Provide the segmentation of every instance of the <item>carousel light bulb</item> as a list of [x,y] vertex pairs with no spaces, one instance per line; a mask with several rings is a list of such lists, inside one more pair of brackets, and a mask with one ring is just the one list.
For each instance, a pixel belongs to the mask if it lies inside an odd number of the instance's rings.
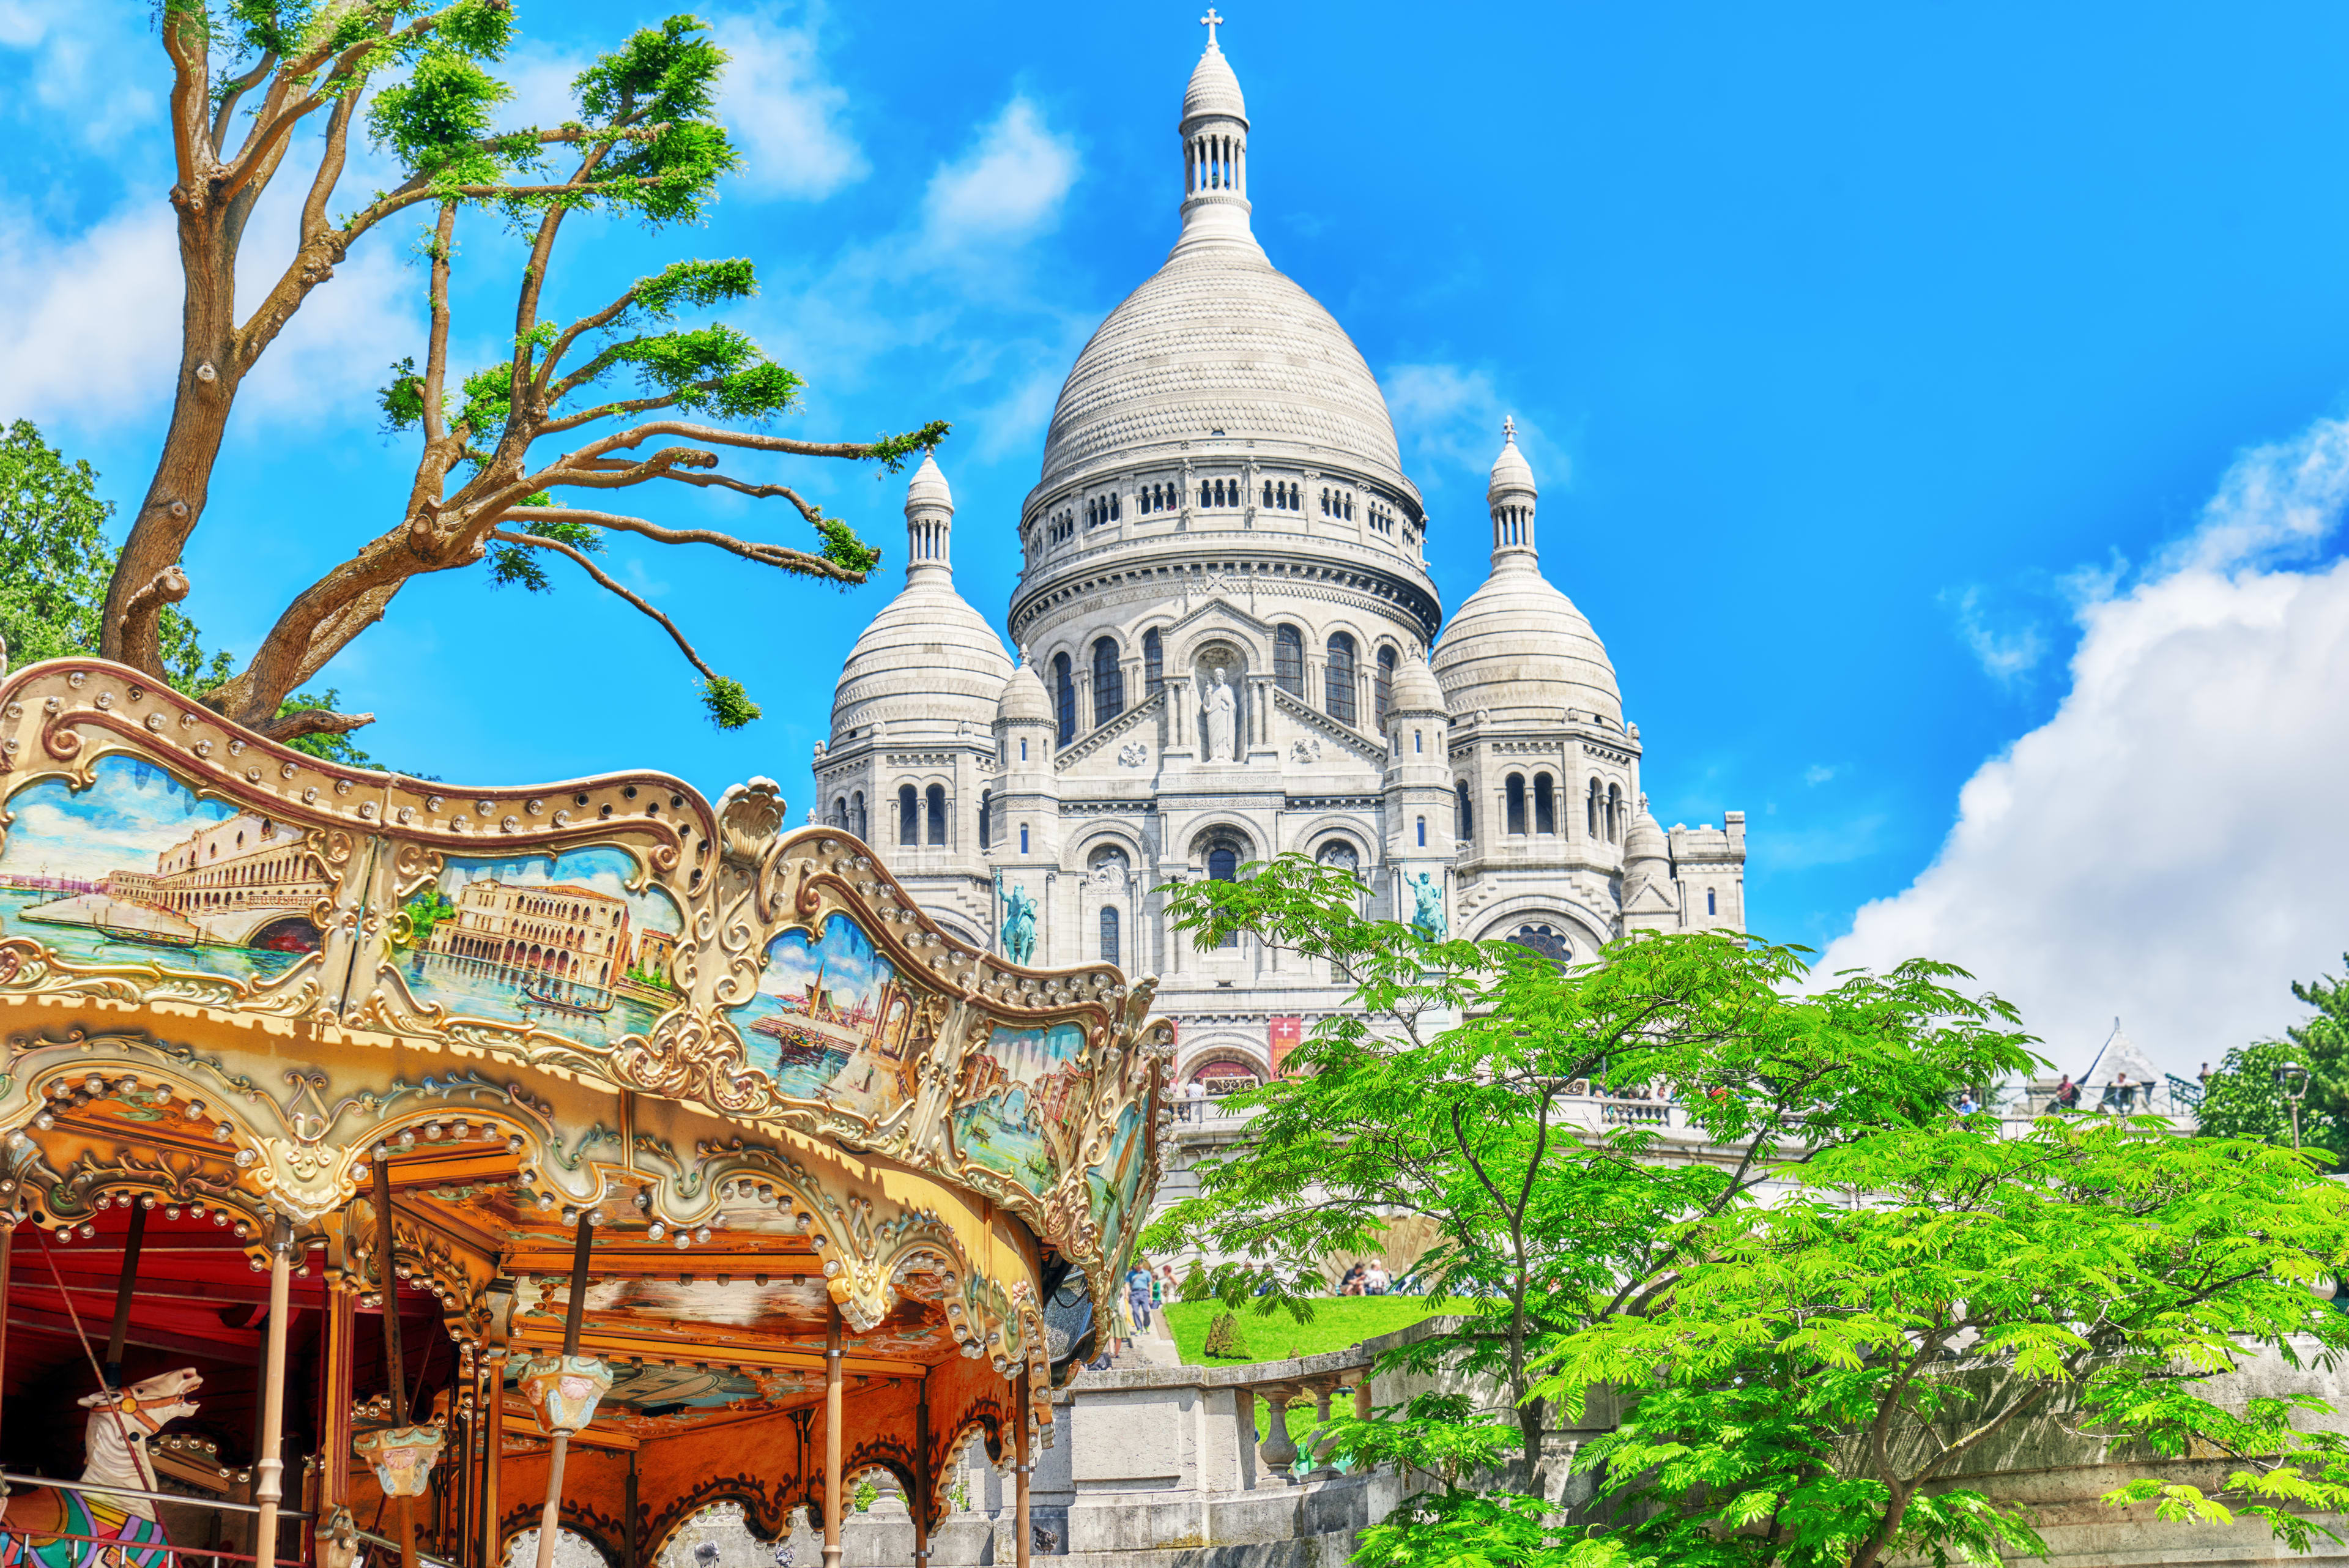
[[424,1135],[427,1140],[436,1141],[441,1138],[443,1132],[442,1127],[437,1123],[429,1123],[424,1127]]
[[685,1250],[688,1247],[691,1238],[688,1233],[681,1231],[675,1236],[674,1241],[675,1247],[678,1250]]
[[416,1141],[415,1132],[411,1127],[401,1131],[397,1140],[398,1145],[402,1149],[412,1148]]
[[696,1231],[694,1239],[698,1243],[707,1243],[710,1241],[712,1233],[709,1226],[705,1225],[700,1227]]
[[110,1196],[101,1193],[93,1199],[93,1208],[102,1210],[111,1207],[113,1201]]
[[509,1152],[517,1155],[522,1153],[524,1142],[519,1134],[510,1135],[507,1140],[507,1147]]
[[666,1228],[661,1222],[655,1220],[647,1228],[647,1234],[649,1241],[657,1242],[664,1239],[667,1233]]
[[86,1221],[79,1226],[79,1234],[85,1239],[95,1238],[95,1224]]
[[56,1124],[54,1116],[46,1110],[35,1116],[34,1124],[38,1129],[46,1131],[54,1128]]
[[234,1156],[234,1163],[240,1168],[250,1167],[257,1158],[255,1151],[249,1147],[238,1148]]
[[207,1211],[205,1205],[200,1202],[189,1205],[189,1212],[191,1217],[201,1219],[204,1217]]
[[181,1217],[181,1210],[176,1204],[166,1207],[165,1214],[166,1220],[176,1220]]
[[565,1206],[562,1211],[562,1220],[564,1224],[568,1225],[576,1223],[578,1217],[578,1211],[574,1207]]
[[150,1210],[157,1207],[159,1201],[153,1193],[143,1194],[140,1199],[141,1207]]
[[84,1081],[83,1087],[85,1091],[93,1096],[101,1095],[106,1089],[106,1080],[100,1075],[93,1072]]
[[214,1124],[212,1136],[216,1142],[229,1142],[233,1136],[232,1128],[228,1123],[222,1121]]
[[205,1102],[201,1099],[191,1099],[186,1105],[183,1114],[186,1118],[193,1120],[202,1119],[207,1111]]

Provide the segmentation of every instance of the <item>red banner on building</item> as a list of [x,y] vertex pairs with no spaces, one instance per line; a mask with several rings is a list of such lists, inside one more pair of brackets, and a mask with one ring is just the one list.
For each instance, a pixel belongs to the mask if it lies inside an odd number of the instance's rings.
[[1277,1017],[1268,1020],[1268,1040],[1270,1059],[1273,1072],[1277,1077],[1282,1074],[1286,1058],[1302,1041],[1302,1019],[1297,1016]]

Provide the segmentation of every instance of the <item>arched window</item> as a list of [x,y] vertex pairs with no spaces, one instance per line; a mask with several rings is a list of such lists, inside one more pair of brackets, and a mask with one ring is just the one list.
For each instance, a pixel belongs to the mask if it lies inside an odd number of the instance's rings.
[[1588,837],[1596,842],[1600,836],[1601,787],[1599,782],[1594,777],[1589,782],[1587,806],[1587,830]]
[[1105,905],[1099,912],[1100,960],[1106,964],[1116,965],[1121,964],[1120,943],[1120,915],[1117,909]]
[[1162,633],[1157,628],[1152,628],[1144,632],[1143,639],[1144,698],[1155,697],[1162,690],[1164,685],[1164,653]]
[[1716,892],[1712,889],[1708,889],[1706,895],[1707,913],[1709,917],[1717,915]]
[[1513,773],[1507,775],[1506,783],[1506,832],[1512,836],[1522,836],[1526,832],[1526,782],[1524,775]]
[[1612,841],[1619,843],[1622,837],[1622,824],[1621,794],[1619,785],[1609,784],[1605,813],[1608,837]]
[[1304,698],[1304,662],[1301,633],[1295,626],[1283,625],[1278,628],[1275,635],[1274,670],[1277,686],[1300,700]]
[[991,791],[982,791],[977,819],[978,846],[981,851],[987,850],[991,845]]
[[1208,876],[1211,880],[1228,882],[1236,881],[1239,862],[1237,850],[1227,844],[1218,844],[1211,848],[1207,857]]
[[1554,786],[1551,775],[1542,773],[1537,774],[1534,782],[1535,831],[1541,835],[1554,835],[1557,832]]
[[853,794],[851,808],[852,817],[851,829],[857,836],[869,840],[869,821],[864,795],[859,791]]
[[1029,825],[1023,823],[1019,828],[1019,851],[1024,857],[1030,853],[1030,831]]
[[1426,846],[1426,819],[1422,815],[1416,819],[1416,841],[1418,846],[1423,847]]
[[919,841],[919,812],[918,798],[915,787],[909,784],[902,786],[898,794],[899,822],[898,828],[898,841],[901,846],[916,846]]
[[1356,722],[1356,646],[1351,635],[1343,631],[1331,634],[1327,646],[1325,711],[1332,719],[1350,725]]
[[1273,488],[1270,481],[1267,480],[1262,483],[1260,496],[1260,505],[1268,509],[1273,506]]
[[1543,954],[1559,968],[1564,969],[1572,959],[1571,941],[1560,931],[1547,921],[1521,926],[1509,940]]
[[1460,780],[1455,783],[1456,823],[1456,837],[1464,842],[1473,836],[1474,815],[1472,797],[1469,786],[1465,780]]
[[1122,502],[1120,493],[1112,493],[1107,500],[1109,519],[1113,522],[1121,520],[1122,514]]
[[1067,745],[1073,740],[1076,724],[1076,701],[1071,659],[1065,652],[1054,656],[1053,665],[1058,729],[1058,743]]
[[947,843],[947,796],[944,785],[934,784],[926,791],[927,822],[927,841],[929,845],[942,846]]
[[846,832],[851,826],[846,795],[836,796],[831,821],[831,825]]
[[1107,722],[1123,712],[1124,707],[1123,677],[1117,644],[1113,639],[1105,636],[1097,639],[1092,648],[1092,690],[1094,708],[1093,721],[1096,726]]
[[1391,690],[1398,663],[1397,650],[1391,645],[1381,647],[1377,655],[1374,682],[1374,726],[1382,730],[1386,724],[1390,705]]
[[1323,865],[1340,871],[1360,881],[1360,856],[1353,846],[1342,839],[1333,838],[1321,845],[1317,853],[1317,859]]

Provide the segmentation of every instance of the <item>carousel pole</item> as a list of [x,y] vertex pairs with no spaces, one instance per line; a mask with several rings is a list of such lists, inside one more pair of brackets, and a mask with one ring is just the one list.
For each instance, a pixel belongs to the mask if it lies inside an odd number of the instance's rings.
[[489,1365],[489,1398],[484,1407],[481,1546],[482,1568],[503,1568],[501,1491],[500,1488],[504,1429],[504,1362],[502,1355]]
[[931,1553],[928,1534],[934,1477],[929,1456],[929,1408],[926,1374],[917,1382],[913,1501],[915,1568],[926,1568]]
[[[378,1145],[373,1163],[373,1199],[378,1219],[378,1259],[385,1362],[393,1427],[404,1428],[410,1425],[398,1298],[394,1225],[388,1171],[388,1150]],[[415,1525],[410,1499],[398,1496],[395,1501],[401,1568],[417,1568]]]
[[[590,1213],[584,1207],[577,1217],[573,1266],[566,1305],[563,1355],[566,1362],[579,1355],[592,1237]],[[535,1568],[553,1568],[560,1516],[563,1482],[569,1433],[557,1429],[551,1438],[546,1495],[542,1512]]]
[[[267,1568],[274,1568],[279,1549],[278,1526],[283,1490],[283,1406],[290,1299],[290,1260],[293,1240],[291,1220],[281,1214],[274,1221],[268,1245],[270,1255],[269,1312],[261,1398],[263,1407],[259,1451],[254,1463],[254,1500],[258,1505],[254,1553]],[[134,1209],[134,1225],[144,1211]]]
[[[0,1386],[5,1386],[7,1314],[13,1264],[14,1239],[16,1227],[13,1220],[0,1225]],[[0,1481],[0,1498],[7,1497],[9,1490],[5,1481]]]
[[340,1552],[334,1534],[338,1520],[347,1518],[351,1467],[357,1282],[351,1275],[348,1233],[338,1224],[329,1230],[329,1280],[326,1297],[324,1335],[321,1348],[318,1504],[314,1523],[314,1560],[325,1563],[330,1550]]
[[836,1303],[830,1305],[826,1357],[823,1568],[839,1568],[842,1553],[841,1533],[843,1512],[843,1350],[841,1313]]
[[623,1568],[638,1568],[637,1512],[639,1502],[639,1482],[636,1450],[628,1451],[624,1494]]
[[109,1388],[121,1387],[121,1365],[142,1247],[147,1211],[143,1204],[132,1204],[114,1312],[103,1372]]
[[1014,1558],[1015,1568],[1030,1568],[1032,1535],[1030,1495],[1030,1473],[1032,1467],[1029,1425],[1028,1375],[1023,1371],[1014,1384],[1016,1537]]

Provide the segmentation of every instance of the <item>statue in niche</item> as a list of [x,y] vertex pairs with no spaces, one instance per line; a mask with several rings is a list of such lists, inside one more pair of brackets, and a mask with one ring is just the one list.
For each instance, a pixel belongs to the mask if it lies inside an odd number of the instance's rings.
[[1443,905],[1443,888],[1441,881],[1430,872],[1408,874],[1403,880],[1413,892],[1414,910],[1411,924],[1414,930],[1430,941],[1443,940],[1445,935],[1446,926]]
[[[10,1555],[28,1568],[74,1568],[78,1563],[104,1562],[129,1568],[159,1568],[170,1560],[168,1542],[149,1499],[99,1491],[74,1492],[41,1488],[18,1490],[0,1502],[0,1524],[25,1538]],[[202,1386],[202,1376],[192,1368],[184,1368],[84,1397],[78,1403],[90,1411],[85,1436],[86,1464],[79,1483],[91,1489],[116,1486],[144,1491],[160,1490],[147,1445],[164,1424],[193,1415],[199,1407],[188,1397]]]
[[1011,962],[1025,966],[1032,961],[1037,934],[1037,905],[1022,886],[1015,884],[1002,890],[1006,912],[999,931],[1003,954]]
[[1201,701],[1201,731],[1205,742],[1204,761],[1240,761],[1237,742],[1236,696],[1227,681],[1223,665],[1210,666],[1211,682]]

